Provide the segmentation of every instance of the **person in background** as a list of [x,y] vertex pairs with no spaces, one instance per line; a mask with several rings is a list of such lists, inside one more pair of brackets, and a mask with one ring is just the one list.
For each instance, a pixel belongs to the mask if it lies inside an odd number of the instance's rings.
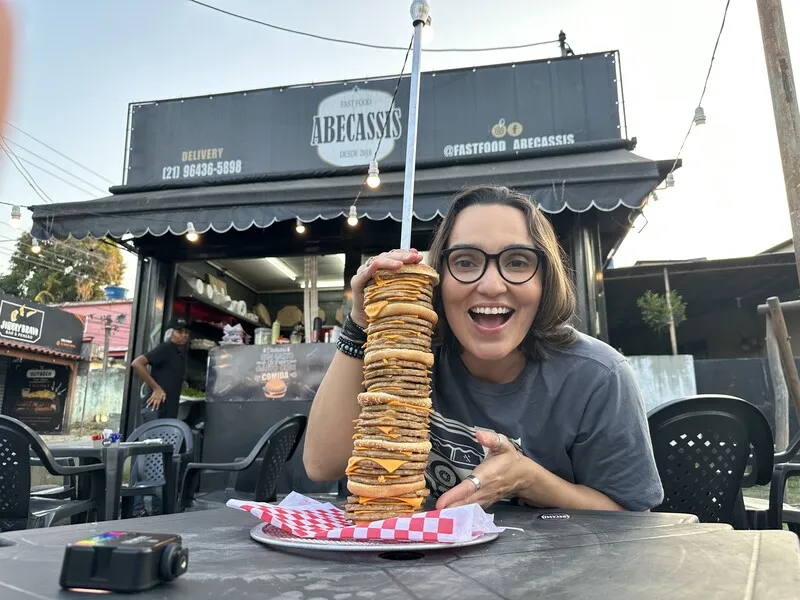
[[131,365],[137,376],[149,386],[152,392],[141,411],[144,423],[161,418],[176,419],[178,415],[180,395],[182,387],[185,361],[184,352],[189,336],[186,320],[174,319],[169,325],[163,342],[150,351],[137,357]]

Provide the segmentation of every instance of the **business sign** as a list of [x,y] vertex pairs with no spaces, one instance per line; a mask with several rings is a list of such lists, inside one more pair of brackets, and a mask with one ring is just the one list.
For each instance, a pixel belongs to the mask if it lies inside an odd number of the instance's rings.
[[[332,172],[367,165],[375,156],[383,168],[404,165],[410,77],[404,76],[393,100],[397,77],[269,89],[136,104],[132,104],[126,185],[149,185],[218,182]],[[420,95],[417,164],[454,163],[475,157],[494,158],[588,142],[616,139],[621,137],[615,52],[423,74]]]
[[284,400],[295,401],[312,401],[336,350],[335,344],[316,343],[312,344],[297,344],[222,346],[212,349],[209,354],[206,394],[206,402],[242,402]]
[[58,309],[12,297],[0,295],[0,343],[4,340],[29,344],[46,348],[69,354],[80,355],[84,328],[84,323],[78,316]]
[[62,365],[53,365],[20,359],[10,361],[7,373],[4,392],[3,409],[4,413],[23,422],[39,433],[61,433],[69,386],[70,369]]

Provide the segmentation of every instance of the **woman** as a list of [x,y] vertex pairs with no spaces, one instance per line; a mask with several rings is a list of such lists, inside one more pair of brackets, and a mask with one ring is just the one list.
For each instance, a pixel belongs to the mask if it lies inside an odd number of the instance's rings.
[[[602,510],[647,510],[661,503],[663,492],[654,461],[640,392],[627,361],[608,345],[575,331],[568,325],[575,308],[574,293],[552,225],[526,197],[502,187],[478,186],[456,196],[431,245],[430,261],[442,278],[433,300],[439,317],[432,381],[431,454],[426,477],[439,509],[476,502],[487,507],[503,499],[515,499],[534,506]],[[328,481],[342,477],[352,449],[352,421],[359,416],[357,396],[361,389],[363,361],[337,352],[312,405],[305,445],[304,464],[311,480]],[[343,328],[343,336],[357,342],[366,339],[363,289],[377,269],[394,269],[423,260],[418,252],[394,250],[369,260],[352,279],[353,309]]]

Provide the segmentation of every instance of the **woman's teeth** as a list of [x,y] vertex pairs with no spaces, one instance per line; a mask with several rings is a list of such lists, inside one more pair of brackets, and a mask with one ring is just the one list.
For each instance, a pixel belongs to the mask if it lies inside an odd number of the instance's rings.
[[470,309],[470,312],[473,312],[477,314],[493,314],[491,315],[499,314],[504,315],[510,313],[512,309],[505,307],[477,307]]

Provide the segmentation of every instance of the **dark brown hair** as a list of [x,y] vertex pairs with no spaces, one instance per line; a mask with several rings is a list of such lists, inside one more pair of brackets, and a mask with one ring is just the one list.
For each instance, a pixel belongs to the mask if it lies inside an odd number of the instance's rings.
[[[469,207],[479,205],[497,205],[513,207],[524,214],[533,244],[544,252],[545,259],[542,265],[542,295],[536,316],[520,348],[528,359],[539,360],[546,358],[548,348],[566,347],[575,343],[576,335],[569,322],[575,311],[575,294],[573,284],[567,272],[565,256],[550,222],[533,203],[528,196],[501,186],[479,185],[462,190],[453,200],[446,215],[437,229],[430,248],[430,266],[435,267],[443,279],[445,275],[441,257],[448,244],[455,223],[460,212]],[[440,318],[436,334],[436,341],[447,345],[460,351],[460,345],[448,325],[444,310],[439,286],[434,290],[433,305]]]

